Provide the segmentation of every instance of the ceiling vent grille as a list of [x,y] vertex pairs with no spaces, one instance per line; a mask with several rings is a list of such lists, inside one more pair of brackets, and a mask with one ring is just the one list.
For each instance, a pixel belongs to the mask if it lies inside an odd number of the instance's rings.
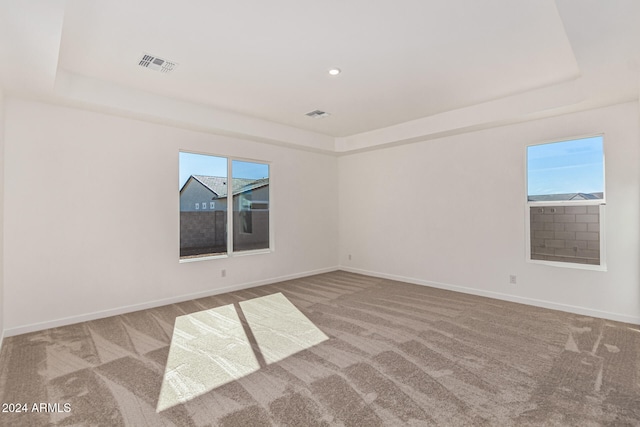
[[326,117],[330,115],[331,114],[320,110],[315,110],[304,114],[307,116],[313,118],[322,118]]
[[164,73],[168,73],[175,69],[178,64],[174,62],[163,59],[156,56],[151,55],[144,53],[139,61],[139,65],[146,68]]

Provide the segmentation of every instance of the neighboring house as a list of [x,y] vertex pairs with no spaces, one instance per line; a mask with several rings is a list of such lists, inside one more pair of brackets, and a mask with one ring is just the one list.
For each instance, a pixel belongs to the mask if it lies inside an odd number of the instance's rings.
[[[203,251],[210,254],[223,253],[227,251],[227,235],[226,224],[227,220],[228,178],[192,174],[180,190],[180,257],[187,257],[197,254],[202,255]],[[233,179],[233,234],[234,250],[264,249],[269,247],[269,178],[259,179]]]
[[565,193],[561,194],[539,195],[532,195],[528,196],[528,201],[545,202],[567,201],[572,200],[594,200],[603,199],[603,192],[598,192],[596,193]]
[[[256,180],[238,179],[234,179],[234,189],[233,194],[234,211],[245,211],[250,210],[254,211],[259,210],[269,210],[269,177]],[[224,202],[226,208],[226,199]]]
[[[218,211],[227,209],[228,181],[227,177],[221,177],[198,175],[191,175],[180,191],[180,212],[189,212],[214,210]],[[236,211],[255,210],[268,210],[269,200],[269,178],[264,178],[256,180],[252,179],[236,178],[232,180],[233,186],[234,207]]]

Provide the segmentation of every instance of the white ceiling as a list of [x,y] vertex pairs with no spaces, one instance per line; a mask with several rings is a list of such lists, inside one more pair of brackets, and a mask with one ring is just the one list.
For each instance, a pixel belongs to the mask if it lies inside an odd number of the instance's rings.
[[[640,73],[640,0],[407,0],[401,1],[327,0],[323,2],[294,0],[242,1],[102,0],[0,0],[0,81],[6,94],[22,95],[202,129],[330,151],[347,151],[521,120],[540,115],[579,110],[638,98]],[[137,66],[143,51],[179,63],[174,72],[163,74]],[[304,114],[317,108],[332,114],[322,119],[307,118]],[[339,67],[344,72],[335,78],[326,73],[330,67]]]

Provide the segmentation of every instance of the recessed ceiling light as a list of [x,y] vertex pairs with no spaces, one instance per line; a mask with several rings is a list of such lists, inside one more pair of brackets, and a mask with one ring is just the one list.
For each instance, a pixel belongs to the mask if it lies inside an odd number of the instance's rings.
[[330,75],[335,76],[336,76],[341,73],[341,70],[338,68],[333,68],[328,71]]

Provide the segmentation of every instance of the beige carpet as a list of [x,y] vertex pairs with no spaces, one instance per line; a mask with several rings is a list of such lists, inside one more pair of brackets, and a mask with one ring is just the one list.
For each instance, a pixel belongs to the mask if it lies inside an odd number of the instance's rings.
[[441,425],[446,426],[563,426],[640,426],[640,326],[636,326],[348,273],[335,272],[4,339],[0,356],[0,403],[27,404],[27,413],[0,413],[0,425],[7,426],[266,426],[270,425],[319,426]]
[[311,322],[280,292],[244,301],[235,306],[231,304],[182,316],[176,318],[159,399],[156,411],[163,411],[180,403],[184,403],[234,380],[239,379],[301,351],[313,347],[329,338]]

